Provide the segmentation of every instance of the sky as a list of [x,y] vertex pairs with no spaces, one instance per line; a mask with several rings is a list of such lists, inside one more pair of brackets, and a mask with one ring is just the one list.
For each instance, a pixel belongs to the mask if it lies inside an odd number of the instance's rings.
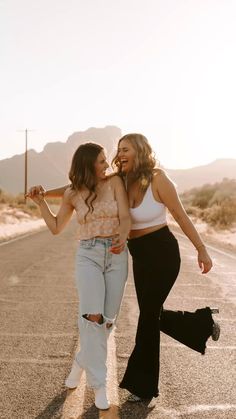
[[29,129],[28,146],[40,152],[46,143],[56,141],[65,141],[73,132],[86,130],[90,127],[103,127],[107,125],[115,125],[121,128],[123,134],[130,132],[140,132],[147,136],[161,164],[167,168],[186,168],[207,164],[219,158],[236,158],[236,0],[230,0],[4,0],[0,0],[0,160],[24,152],[24,129]]

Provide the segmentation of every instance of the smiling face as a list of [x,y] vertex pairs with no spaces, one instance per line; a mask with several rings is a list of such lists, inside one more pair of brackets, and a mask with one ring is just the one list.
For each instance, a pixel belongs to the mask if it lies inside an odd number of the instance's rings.
[[106,171],[109,166],[109,165],[107,162],[106,157],[104,151],[101,151],[98,155],[94,165],[95,171],[95,176],[97,177],[98,181],[100,180],[104,180],[106,177]]
[[133,170],[135,161],[136,154],[136,150],[135,149],[132,145],[129,140],[123,140],[120,141],[118,148],[118,159],[120,163],[122,172],[127,173],[131,172]]

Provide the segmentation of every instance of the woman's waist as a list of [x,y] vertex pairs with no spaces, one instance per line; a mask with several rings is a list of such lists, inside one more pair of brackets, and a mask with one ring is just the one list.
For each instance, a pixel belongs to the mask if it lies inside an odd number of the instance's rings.
[[162,223],[164,224],[156,225],[151,227],[147,227],[142,229],[138,229],[132,230],[132,228],[129,234],[129,240],[133,241],[131,240],[133,239],[140,238],[149,234],[160,230],[164,228],[165,227],[167,227],[167,223]]
[[166,245],[172,247],[172,244],[176,245],[177,241],[175,237],[167,225],[165,225],[159,229],[149,232],[141,236],[134,238],[128,240],[128,246],[132,256],[135,254],[140,256],[145,254],[146,255],[150,253],[156,253],[157,250],[160,251],[167,249]]
[[111,246],[116,235],[111,235],[113,236],[98,236],[90,238],[84,239],[80,239],[79,241],[79,245],[83,247],[87,247],[94,246],[97,244],[101,244],[105,246],[106,248],[107,246],[109,247]]
[[114,219],[109,221],[108,220],[104,220],[99,222],[91,222],[82,224],[78,223],[78,239],[82,240],[91,239],[97,237],[103,237],[107,238],[115,236],[118,232],[119,225],[119,221],[118,219]]

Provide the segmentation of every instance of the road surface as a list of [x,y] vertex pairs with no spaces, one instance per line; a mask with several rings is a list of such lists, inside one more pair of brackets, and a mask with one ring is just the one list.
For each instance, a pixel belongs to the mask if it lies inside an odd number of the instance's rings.
[[1,269],[0,274],[0,419],[45,419],[50,418],[77,419],[81,418],[164,419],[232,419],[236,416],[236,256],[231,252],[215,248],[209,248],[214,262],[214,269],[206,276],[200,274],[196,261],[196,253],[191,243],[177,233],[181,249],[182,263],[180,275],[166,303],[165,308],[193,310],[204,306],[219,307],[220,313],[217,317],[222,329],[220,340],[216,342],[209,340],[206,356],[201,356],[163,334],[161,338],[161,358],[160,397],[148,405],[142,404],[134,405],[127,402],[128,392],[119,389],[117,384],[121,378],[133,345],[138,314],[131,268],[116,331],[111,335],[109,343],[109,395],[113,406],[107,411],[98,411],[95,406],[92,391],[86,387],[85,378],[75,391],[67,391],[64,386],[64,381],[70,369],[74,353],[78,344],[77,321],[78,300],[74,280],[74,259],[76,247],[75,225],[74,220],[60,236],[53,236],[46,230],[28,236],[0,246]]

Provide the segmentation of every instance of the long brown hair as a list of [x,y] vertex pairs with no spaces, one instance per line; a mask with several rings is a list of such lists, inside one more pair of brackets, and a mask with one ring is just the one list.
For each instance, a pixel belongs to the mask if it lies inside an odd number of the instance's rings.
[[119,153],[119,145],[122,140],[126,140],[132,145],[136,152],[134,162],[134,166],[132,172],[132,177],[134,181],[139,179],[141,189],[145,190],[152,180],[154,172],[155,167],[157,166],[158,162],[155,157],[155,155],[147,139],[144,135],[137,133],[131,133],[121,137],[118,143],[117,153],[112,161],[112,167],[119,175],[124,176],[122,172],[122,167],[119,161],[118,155]]
[[69,178],[71,182],[71,189],[74,191],[79,191],[85,187],[89,190],[89,195],[84,201],[88,208],[88,212],[85,216],[85,220],[88,213],[94,211],[93,203],[97,196],[96,192],[97,180],[95,172],[95,163],[99,154],[104,150],[102,146],[98,144],[92,142],[88,142],[83,144],[78,147],[73,156],[71,166],[69,173]]

